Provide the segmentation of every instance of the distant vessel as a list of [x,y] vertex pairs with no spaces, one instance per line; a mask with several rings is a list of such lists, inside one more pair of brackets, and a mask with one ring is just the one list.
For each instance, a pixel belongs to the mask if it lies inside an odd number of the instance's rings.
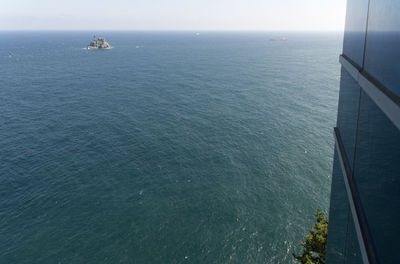
[[287,38],[286,37],[283,37],[279,38],[271,38],[270,41],[287,41]]
[[92,41],[91,42],[87,47],[87,49],[108,49],[112,48],[110,44],[106,41],[105,40],[104,38],[100,37],[96,40],[96,37],[94,36]]

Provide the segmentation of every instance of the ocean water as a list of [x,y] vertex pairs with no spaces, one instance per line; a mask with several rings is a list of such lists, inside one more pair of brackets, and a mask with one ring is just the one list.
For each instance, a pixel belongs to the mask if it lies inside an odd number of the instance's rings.
[[[312,226],[316,209],[328,210],[333,151],[332,128],[335,124],[340,70],[337,56],[341,53],[342,37],[340,33],[216,32],[133,32],[99,32],[114,48],[110,50],[84,50],[92,38],[93,32],[0,32],[0,263],[295,263],[291,254],[300,250],[299,241]],[[284,35],[288,41],[269,41]]]

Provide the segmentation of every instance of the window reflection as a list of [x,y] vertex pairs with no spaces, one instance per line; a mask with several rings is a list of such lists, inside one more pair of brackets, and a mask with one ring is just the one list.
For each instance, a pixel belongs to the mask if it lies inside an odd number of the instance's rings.
[[361,203],[374,244],[377,251],[378,258],[384,263],[395,263],[393,258],[397,257],[392,253],[398,251],[398,238],[400,235],[400,227],[397,220],[400,216],[400,178],[398,174],[400,170],[400,132],[391,122],[386,116],[363,91],[361,97],[358,127],[357,144],[355,159],[354,174],[353,178],[356,184],[360,198]]
[[338,115],[337,120],[337,124],[347,157],[350,168],[353,169],[353,164],[355,144],[356,133],[359,102],[360,89],[357,83],[347,72],[343,67],[341,73],[339,100]]
[[396,0],[387,0],[373,1],[371,0],[368,22],[368,31],[366,44],[365,65],[365,70],[385,86],[398,96],[400,95],[400,48],[400,17],[398,12],[400,9],[400,1]]
[[343,50],[343,54],[345,55],[361,67],[362,67],[363,63],[364,49],[367,15],[368,11],[368,0],[352,0],[347,2],[347,6],[346,23],[344,37]]

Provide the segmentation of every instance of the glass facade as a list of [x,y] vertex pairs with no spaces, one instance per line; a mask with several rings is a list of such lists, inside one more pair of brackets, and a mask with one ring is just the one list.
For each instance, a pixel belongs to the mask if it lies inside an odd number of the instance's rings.
[[396,220],[400,218],[400,132],[387,117],[365,93],[362,92],[359,116],[357,143],[354,176],[354,181],[356,184],[362,207],[372,238],[377,257],[382,263],[393,263],[393,253],[400,249],[400,243],[397,242],[400,235],[400,223]]
[[345,258],[344,256],[345,262],[343,263],[361,264],[363,263],[361,255],[360,249],[353,219],[352,220],[351,212],[349,212],[347,225],[346,238],[345,243],[344,243],[346,247],[345,252]]
[[400,1],[396,0],[370,0],[370,9],[368,19],[368,30],[366,42],[365,63],[365,70],[396,95],[400,97],[400,48],[400,17],[399,13],[400,9]]
[[335,151],[332,182],[332,187],[330,203],[329,226],[329,232],[328,236],[326,257],[327,259],[327,263],[334,264],[339,264],[344,263],[345,249],[345,243],[342,242],[346,240],[347,232],[347,225],[349,214],[349,206],[346,192],[343,192],[342,190],[344,186],[344,180],[341,169],[337,152],[336,148]]
[[347,9],[345,31],[344,35],[343,50],[343,54],[349,58],[360,67],[362,67],[363,63],[365,40],[366,30],[367,26],[368,4],[368,0],[348,0],[347,3]]
[[353,167],[354,154],[355,148],[356,134],[358,114],[359,106],[360,92],[360,88],[357,83],[342,66],[341,75],[341,79],[340,83],[341,87],[339,94],[339,103],[337,121],[337,126],[339,130],[347,157],[351,170]]
[[398,263],[396,253],[400,248],[400,243],[397,238],[400,237],[400,225],[397,221],[400,217],[400,65],[400,0],[348,0],[347,9],[345,37],[344,38],[337,124],[335,132],[336,142],[332,182],[326,264],[344,263],[348,264],[369,263]]

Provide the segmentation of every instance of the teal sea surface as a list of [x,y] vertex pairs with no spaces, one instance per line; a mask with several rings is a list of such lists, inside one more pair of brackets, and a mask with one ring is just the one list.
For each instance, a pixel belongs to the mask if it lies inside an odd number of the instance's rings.
[[[312,226],[316,208],[328,211],[334,142],[332,132],[336,120],[340,67],[338,61],[342,43],[342,33],[210,32],[96,32],[114,47],[109,50],[86,50],[94,32],[0,32],[0,263],[295,263],[291,254],[300,250],[299,242]],[[286,41],[270,39],[286,37]]]

